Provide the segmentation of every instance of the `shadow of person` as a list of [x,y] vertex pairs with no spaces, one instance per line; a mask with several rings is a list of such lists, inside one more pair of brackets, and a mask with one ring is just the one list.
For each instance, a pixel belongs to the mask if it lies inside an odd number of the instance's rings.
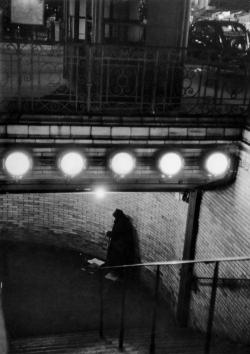
[[[127,215],[126,216],[128,219],[130,225],[131,233],[131,256],[129,265],[130,264],[140,264],[141,262],[141,258],[140,245],[139,240],[138,233],[134,225],[133,218]],[[141,267],[134,267],[133,269],[132,267],[129,273],[130,278],[135,279],[135,278],[138,279],[140,275],[140,273]]]
[[126,216],[130,224],[131,232],[132,251],[131,258],[133,264],[141,263],[141,258],[139,241],[138,234],[136,229],[133,223],[133,218],[127,215]]

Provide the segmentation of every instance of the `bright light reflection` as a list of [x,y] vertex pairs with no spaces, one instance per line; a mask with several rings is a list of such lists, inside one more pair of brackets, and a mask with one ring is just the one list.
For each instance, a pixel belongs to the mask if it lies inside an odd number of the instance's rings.
[[171,152],[165,154],[160,158],[159,163],[159,167],[161,171],[164,175],[170,176],[170,177],[178,173],[181,169],[183,165],[183,163],[182,159],[179,154]]
[[7,171],[12,177],[17,178],[22,178],[31,168],[31,160],[28,154],[25,153],[20,151],[15,151],[17,152],[13,152],[8,155],[4,162],[4,165]]
[[119,152],[121,153],[117,153],[111,160],[111,162],[110,166],[114,173],[115,173],[121,176],[124,176],[130,173],[134,169],[135,165],[135,160],[133,156],[126,152]]
[[64,154],[61,158],[59,162],[59,166],[63,173],[68,176],[70,177],[74,177],[79,174],[82,170],[86,168],[86,161],[85,159],[80,153],[76,152],[69,152]]
[[107,192],[105,188],[100,186],[101,187],[96,187],[94,191],[95,194],[98,199],[101,199],[105,197]]
[[222,175],[223,174],[228,170],[230,162],[229,159],[226,154],[219,152],[215,152],[217,153],[212,153],[207,159],[205,165],[206,170],[211,174],[214,176]]

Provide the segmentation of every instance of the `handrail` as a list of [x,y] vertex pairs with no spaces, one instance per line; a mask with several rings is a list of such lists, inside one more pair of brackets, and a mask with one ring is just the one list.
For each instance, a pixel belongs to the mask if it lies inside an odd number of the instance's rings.
[[139,263],[122,265],[112,266],[103,266],[101,269],[125,268],[132,267],[152,266],[163,265],[169,265],[188,264],[205,263],[226,262],[241,261],[245,261],[250,260],[250,256],[246,256],[242,257],[233,257],[217,258],[205,259],[189,260],[185,260],[165,261],[151,262]]
[[219,278],[219,266],[221,262],[250,261],[250,256],[245,256],[239,257],[210,258],[206,259],[186,260],[161,261],[130,264],[111,266],[104,266],[99,268],[100,273],[100,330],[99,328],[100,337],[103,338],[103,297],[102,270],[109,270],[117,268],[124,268],[123,288],[121,302],[119,346],[119,350],[123,352],[124,336],[124,323],[126,308],[125,304],[126,302],[126,279],[128,274],[126,271],[127,268],[131,268],[152,266],[156,266],[156,275],[154,297],[152,321],[151,336],[149,352],[151,354],[155,354],[155,342],[156,330],[155,332],[157,317],[158,296],[160,277],[161,276],[160,269],[161,266],[179,265],[192,264],[198,264],[202,263],[207,264],[214,264],[213,280],[212,285],[210,300],[206,334],[204,346],[204,354],[211,354],[211,348],[212,332],[217,290]]
[[[60,112],[64,114],[112,114],[116,112],[125,117],[147,115],[165,117],[180,115],[183,119],[187,116],[205,114],[216,120],[216,116],[223,116],[229,122],[228,114],[233,117],[237,116],[237,125],[241,126],[248,111],[250,92],[248,63],[244,60],[230,62],[217,59],[211,59],[211,55],[207,55],[203,58],[196,58],[189,49],[186,56],[187,48],[101,44],[90,44],[73,46],[51,45],[47,43],[38,46],[34,43],[26,43],[0,42],[0,46],[3,50],[1,64],[4,72],[2,102],[0,109],[7,112],[36,113],[56,114]],[[153,85],[150,84],[153,77]]]

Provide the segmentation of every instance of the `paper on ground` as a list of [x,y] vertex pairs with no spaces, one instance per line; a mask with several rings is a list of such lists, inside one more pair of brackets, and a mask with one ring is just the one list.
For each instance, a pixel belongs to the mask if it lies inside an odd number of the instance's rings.
[[105,262],[99,259],[95,258],[88,260],[89,265],[90,264],[94,264],[98,266],[100,266],[105,263]]

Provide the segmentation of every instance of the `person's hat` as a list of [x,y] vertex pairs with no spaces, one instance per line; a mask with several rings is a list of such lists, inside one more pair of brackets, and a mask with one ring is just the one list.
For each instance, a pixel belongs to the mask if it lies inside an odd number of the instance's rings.
[[121,216],[124,215],[123,211],[119,209],[117,209],[113,212],[113,216],[116,218]]

